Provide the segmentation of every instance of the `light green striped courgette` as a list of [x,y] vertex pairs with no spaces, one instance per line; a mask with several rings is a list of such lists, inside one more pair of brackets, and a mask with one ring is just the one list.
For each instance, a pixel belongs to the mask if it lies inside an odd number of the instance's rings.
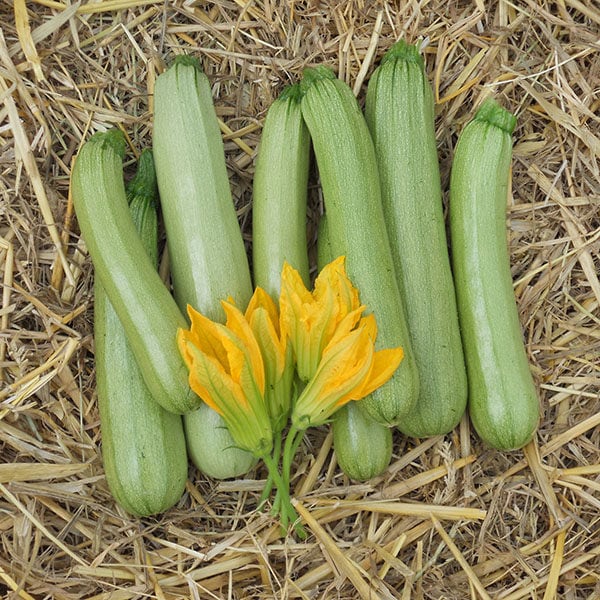
[[512,149],[511,135],[516,123],[515,117],[492,99],[487,99],[460,134],[453,158],[450,187],[450,216],[452,261],[457,293],[459,315],[467,368],[469,388],[468,406],[471,419],[479,436],[492,447],[503,450],[520,448],[532,438],[539,420],[539,403],[526,352],[513,290],[507,242],[506,211]]
[[276,300],[280,291],[280,283],[283,264],[287,262],[299,272],[305,284],[309,286],[309,270],[307,244],[307,189],[309,169],[310,138],[300,110],[300,88],[297,84],[286,88],[268,109],[263,128],[256,163],[253,186],[252,225],[252,238],[253,272],[255,285],[261,287]]
[[382,209],[379,176],[373,143],[364,117],[350,88],[324,66],[305,70],[301,84],[303,89],[302,112],[311,136],[319,173],[332,246],[339,255],[345,255],[348,275],[359,291],[361,300],[375,316],[378,327],[377,348],[404,347],[404,359],[391,379],[362,402],[369,414],[383,424],[398,424],[413,407],[418,396],[419,384],[417,369],[406,322],[406,316],[398,286]]
[[[351,401],[340,408],[335,412],[332,419],[333,445],[338,464],[342,470],[351,480],[366,481],[380,475],[389,465],[392,454],[392,429],[372,419],[362,406],[362,401]],[[331,245],[327,229],[327,216],[323,214],[319,222],[317,244],[319,270],[333,260],[337,255]]]
[[399,421],[398,428],[406,434],[417,438],[448,433],[457,425],[465,411],[467,400],[467,382],[445,226],[434,124],[434,107],[432,90],[425,72],[423,59],[417,47],[401,41],[394,45],[385,55],[369,81],[366,103],[366,118],[373,138],[381,182],[383,207],[397,277],[407,315],[407,321],[420,380],[420,392],[415,406]]
[[94,134],[81,148],[74,164],[71,184],[73,201],[81,233],[93,262],[96,277],[101,283],[126,331],[131,349],[141,370],[145,382],[152,395],[166,410],[182,414],[199,406],[203,402],[189,389],[187,368],[179,353],[176,342],[176,330],[188,324],[160,278],[139,237],[129,211],[123,179],[124,137],[118,129]]

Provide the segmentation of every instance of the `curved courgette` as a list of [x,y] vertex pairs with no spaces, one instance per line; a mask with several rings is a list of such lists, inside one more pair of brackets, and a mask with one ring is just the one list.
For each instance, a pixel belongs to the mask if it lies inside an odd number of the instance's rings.
[[383,424],[398,424],[416,403],[419,387],[419,379],[406,321],[406,316],[396,278],[381,202],[381,192],[375,152],[367,125],[351,89],[326,67],[305,70],[301,84],[304,93],[301,104],[303,116],[310,132],[320,177],[331,242],[338,255],[345,255],[348,275],[359,291],[361,300],[376,317],[378,327],[377,348],[404,347],[404,359],[390,380],[361,402],[369,414]]
[[432,90],[425,73],[423,59],[417,47],[401,41],[394,45],[385,55],[369,81],[366,102],[366,119],[373,138],[381,182],[383,207],[397,277],[407,315],[408,326],[420,380],[420,391],[415,407],[401,419],[397,427],[406,435],[422,437],[446,434],[456,426],[464,413],[467,402],[467,382],[445,226],[434,124],[434,107]]
[[[150,394],[129,345],[124,329],[99,280],[95,282],[94,330],[96,375],[102,441],[102,455],[107,483],[115,499],[128,512],[138,516],[148,516],[164,512],[179,500],[185,488],[188,467],[184,433],[181,416],[168,412],[159,405]],[[151,152],[145,149],[140,156],[137,173],[128,187],[128,195],[131,199],[130,211],[141,241],[155,266],[157,262],[156,184]]]
[[512,283],[506,233],[506,204],[510,171],[512,144],[511,135],[517,119],[490,98],[481,107],[460,134],[453,159],[450,187],[450,224],[452,259],[469,386],[468,408],[472,422],[480,438],[494,448],[505,450],[520,448],[531,439],[539,421],[539,404],[524,345]]
[[189,389],[187,369],[178,351],[176,340],[177,329],[186,327],[187,323],[154,267],[140,240],[129,211],[123,178],[124,136],[119,130],[95,133],[82,147],[76,159],[72,174],[72,197],[80,229],[95,268],[95,272],[126,331],[130,346],[151,394],[166,410],[182,414],[202,404],[200,398]]

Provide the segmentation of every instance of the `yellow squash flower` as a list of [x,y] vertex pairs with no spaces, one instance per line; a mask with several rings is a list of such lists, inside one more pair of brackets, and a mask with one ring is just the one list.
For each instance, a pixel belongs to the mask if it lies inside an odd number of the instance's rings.
[[292,424],[297,429],[302,430],[325,423],[335,411],[348,402],[362,399],[383,384],[393,375],[403,358],[403,348],[394,348],[375,351],[374,345],[377,333],[375,318],[371,315],[360,319],[357,328],[350,330],[346,327],[340,327],[325,349],[315,375],[308,383],[294,405],[292,416]]
[[261,288],[257,286],[245,312],[246,319],[250,325],[260,349],[265,367],[265,399],[269,412],[273,428],[277,432],[281,432],[287,423],[291,404],[291,399],[294,368],[292,357],[292,349],[286,337],[281,335],[278,307],[271,297]]
[[344,257],[340,257],[323,268],[316,279],[313,292],[306,288],[298,272],[285,262],[282,270],[280,303],[282,335],[289,337],[295,356],[298,375],[302,381],[307,382],[315,375],[324,350],[332,338],[340,324],[349,314],[354,314],[355,324],[364,308],[359,301],[358,292],[347,277],[344,264]]
[[208,405],[222,416],[236,444],[258,457],[264,457],[272,448],[273,434],[267,406],[265,402],[265,369],[260,346],[244,314],[231,302],[222,302],[226,317],[225,325],[213,322],[188,305],[188,312],[191,323],[190,330],[178,330],[178,345],[183,358],[189,369],[189,383],[191,388]]

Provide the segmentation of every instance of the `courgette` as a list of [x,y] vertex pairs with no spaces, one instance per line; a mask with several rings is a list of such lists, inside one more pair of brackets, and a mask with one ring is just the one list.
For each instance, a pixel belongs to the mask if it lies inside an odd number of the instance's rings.
[[512,284],[506,230],[506,206],[510,174],[512,143],[511,135],[516,123],[515,117],[492,99],[488,99],[481,106],[474,117],[461,132],[453,158],[450,186],[450,229],[452,260],[457,295],[459,316],[466,362],[469,388],[468,408],[471,420],[480,438],[495,449],[508,450],[523,447],[532,437],[539,421],[539,403],[525,348]]
[[446,434],[457,425],[465,411],[467,400],[467,382],[444,219],[439,168],[435,135],[433,94],[424,69],[424,61],[416,46],[400,41],[387,52],[369,80],[365,114],[374,143],[381,182],[383,209],[398,281],[407,315],[408,326],[420,380],[420,392],[415,406],[399,421],[398,428],[405,434],[416,438]]
[[177,329],[187,327],[186,321],[155,269],[140,240],[129,211],[123,178],[124,136],[118,129],[96,133],[83,145],[78,154],[72,172],[72,197],[81,233],[93,262],[95,272],[126,331],[129,343],[150,393],[166,410],[182,414],[199,406],[202,400],[189,389],[187,368],[178,351],[176,340]]
[[276,299],[279,295],[282,266],[286,261],[299,272],[305,284],[309,285],[309,270],[307,244],[307,188],[309,169],[310,138],[301,113],[299,84],[285,88],[268,109],[263,128],[257,157],[253,185],[252,224],[252,250],[254,283]]
[[359,291],[361,300],[376,317],[378,327],[377,348],[403,347],[405,358],[390,380],[361,402],[373,419],[385,424],[398,424],[413,407],[418,396],[419,378],[406,322],[406,316],[396,278],[382,207],[379,177],[373,143],[363,115],[350,88],[335,76],[329,68],[321,67],[305,69],[301,84],[303,92],[301,104],[303,117],[309,129],[319,172],[331,242],[337,253],[345,256],[348,275]]
[[[225,317],[220,302],[230,297],[241,307],[245,307],[253,293],[248,260],[229,185],[222,140],[208,79],[195,58],[183,55],[176,58],[173,64],[156,79],[154,94],[154,111],[153,144],[163,218],[166,231],[174,296],[181,310],[185,311],[188,304],[211,320],[223,321]],[[245,473],[255,462],[251,454],[236,448],[222,418],[211,413],[212,409],[203,403],[197,413],[184,416],[189,454],[195,465],[204,473],[215,478],[229,478]]]
[[[392,453],[392,429],[372,419],[362,407],[362,401],[352,401],[339,408],[332,417],[333,445],[338,464],[342,470],[351,480],[366,481],[381,474],[390,464]],[[336,255],[328,236],[326,215],[322,215],[319,221],[317,242],[318,260],[319,269],[333,260]]]
[[[181,416],[166,411],[151,396],[129,345],[124,329],[106,294],[100,280],[95,281],[94,329],[96,377],[102,441],[102,454],[106,478],[110,491],[119,504],[130,513],[139,516],[148,516],[164,512],[179,500],[185,488],[188,467],[185,440]],[[137,174],[128,186],[128,195],[131,199],[130,211],[141,241],[153,264],[157,265],[157,203],[156,182],[151,152],[145,149],[140,155]]]

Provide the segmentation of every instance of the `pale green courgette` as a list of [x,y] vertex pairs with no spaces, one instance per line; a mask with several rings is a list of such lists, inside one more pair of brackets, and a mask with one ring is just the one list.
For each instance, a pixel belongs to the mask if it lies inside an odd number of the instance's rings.
[[469,385],[468,409],[473,425],[481,439],[494,448],[505,450],[521,448],[532,438],[539,420],[539,403],[525,348],[512,284],[506,230],[506,207],[510,174],[512,143],[511,135],[516,123],[515,117],[491,99],[482,104],[475,117],[461,132],[453,158],[450,187],[450,227],[452,260]]
[[363,115],[350,88],[325,67],[305,70],[302,82],[303,96],[301,104],[303,116],[310,132],[319,172],[332,247],[341,255],[345,255],[348,275],[359,291],[361,300],[375,316],[378,327],[377,348],[404,347],[404,359],[391,379],[362,402],[369,414],[383,424],[398,424],[413,407],[418,396],[419,379],[406,321],[406,316],[397,282],[382,209],[379,177],[373,143]]
[[[350,479],[358,481],[366,481],[381,474],[390,464],[392,453],[392,432],[391,428],[374,420],[367,414],[362,405],[362,401],[350,401],[335,412],[332,418],[333,446],[338,464],[342,470]],[[327,229],[327,215],[322,215],[319,222],[317,244],[319,270],[334,259],[337,255],[331,245]]]
[[[154,130],[153,144],[162,211],[166,232],[174,296],[183,312],[188,304],[212,320],[224,321],[224,315],[220,302],[231,297],[243,310],[253,293],[248,261],[229,185],[222,140],[208,80],[195,58],[179,55],[170,67],[157,78],[154,93]],[[212,408],[203,403],[196,413],[184,417],[189,453],[195,465],[204,473],[214,478],[231,478],[245,473],[255,462],[251,454],[236,448],[222,418],[211,414]]]
[[381,183],[383,208],[396,272],[406,311],[409,330],[420,379],[420,393],[414,408],[401,419],[398,426],[403,433],[416,437],[434,436],[448,433],[457,425],[465,411],[467,400],[467,382],[445,226],[434,124],[434,107],[432,90],[425,72],[423,59],[417,47],[401,41],[394,45],[385,55],[369,81],[365,115],[374,142]]
[[244,308],[253,292],[248,261],[231,193],[225,161],[223,143],[207,77],[201,70],[197,60],[188,56],[178,56],[170,67],[157,78],[154,91],[154,113],[153,146],[163,216],[166,232],[174,296],[182,311],[189,304],[212,320],[224,320],[224,314],[220,302],[231,297]]
[[309,272],[306,231],[307,225],[307,188],[309,169],[310,138],[300,110],[300,90],[298,84],[286,88],[268,109],[263,128],[257,157],[253,185],[252,226],[252,240],[253,271],[255,285],[261,287],[275,299],[279,296],[281,273],[284,262],[288,263],[300,273],[305,285],[309,286]]
[[[181,497],[185,488],[188,466],[184,432],[181,416],[166,411],[154,400],[147,387],[130,347],[123,327],[107,296],[101,283],[98,279],[95,283],[94,328],[96,375],[102,441],[102,454],[106,479],[112,495],[125,510],[137,516],[148,516],[163,512],[174,505]],[[143,245],[153,264],[157,264],[157,191],[151,152],[145,149],[140,155],[137,174],[127,187],[131,214]]]
[[95,133],[81,148],[74,164],[71,183],[73,201],[80,229],[95,268],[95,272],[126,331],[130,346],[151,394],[166,410],[181,414],[200,406],[201,400],[188,387],[188,372],[177,347],[176,332],[179,327],[187,327],[187,323],[154,267],[141,242],[130,214],[123,180],[124,136],[119,130]]

